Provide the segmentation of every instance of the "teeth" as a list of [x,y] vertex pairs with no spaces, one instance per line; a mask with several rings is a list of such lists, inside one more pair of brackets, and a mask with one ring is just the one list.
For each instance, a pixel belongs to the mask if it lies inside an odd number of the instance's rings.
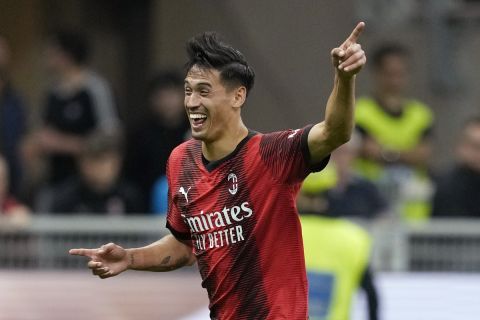
[[200,114],[190,114],[189,116],[191,117],[189,118],[195,120],[200,119],[205,119],[207,118],[206,115]]

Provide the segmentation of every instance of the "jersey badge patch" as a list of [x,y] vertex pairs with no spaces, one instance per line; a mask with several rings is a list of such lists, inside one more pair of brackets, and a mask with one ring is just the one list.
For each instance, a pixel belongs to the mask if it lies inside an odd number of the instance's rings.
[[230,173],[227,178],[230,183],[228,191],[231,193],[229,194],[235,195],[238,191],[238,180],[237,176],[233,173]]

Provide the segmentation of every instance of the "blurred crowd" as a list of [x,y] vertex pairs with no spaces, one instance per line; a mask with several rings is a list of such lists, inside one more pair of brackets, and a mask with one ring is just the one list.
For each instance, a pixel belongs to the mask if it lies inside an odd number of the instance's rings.
[[[29,109],[11,80],[9,64],[11,54],[8,41],[0,35],[0,215],[2,220],[27,221],[30,214],[79,214],[84,213],[110,215],[137,214],[165,214],[167,207],[166,161],[172,149],[189,137],[189,124],[183,109],[183,76],[177,71],[161,71],[151,80],[141,118],[133,123],[121,119],[110,83],[88,65],[90,49],[86,36],[74,31],[65,30],[50,34],[45,47],[45,64],[52,80],[40,106],[40,121],[33,127],[27,119]],[[356,129],[351,141],[334,152],[326,169],[307,177],[297,200],[300,213],[313,213],[333,217],[353,217],[371,220],[389,217],[415,224],[437,217],[480,217],[480,117],[466,120],[455,146],[455,162],[444,171],[432,172],[432,140],[443,138],[435,134],[435,116],[427,104],[409,95],[409,79],[412,55],[404,46],[394,43],[384,43],[369,51],[369,66],[373,76],[369,94],[357,98]]]
[[166,163],[171,150],[189,136],[189,125],[183,109],[183,76],[177,71],[162,71],[151,80],[147,94],[148,105],[141,109],[142,117],[135,123],[122,121],[110,83],[88,65],[90,50],[88,39],[80,33],[70,30],[60,30],[49,35],[45,48],[45,65],[51,82],[40,104],[40,119],[33,127],[28,120],[28,107],[23,103],[22,95],[10,80],[9,62],[11,54],[8,41],[0,36],[0,215],[4,220],[22,215],[37,214],[92,214],[113,215],[155,213],[165,213],[167,190],[164,181]]

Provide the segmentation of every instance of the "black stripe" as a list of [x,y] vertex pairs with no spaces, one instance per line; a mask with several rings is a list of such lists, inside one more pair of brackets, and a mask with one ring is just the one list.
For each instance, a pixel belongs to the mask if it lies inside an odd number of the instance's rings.
[[[266,319],[269,313],[268,297],[263,286],[263,282],[264,276],[261,269],[261,254],[254,232],[253,233],[257,221],[255,217],[251,217],[254,218],[246,221],[242,224],[244,234],[250,235],[246,242],[231,248],[230,256],[233,258],[233,265],[237,267],[240,271],[234,274],[231,279],[237,283],[235,294],[239,297],[239,307],[238,312],[235,316],[236,319],[254,320],[255,319],[261,320]],[[247,187],[247,182],[245,178],[235,200],[236,204],[242,203],[248,201],[251,205],[251,209],[258,214],[250,198],[250,191]],[[234,172],[239,176],[246,177],[246,168],[245,157],[249,149],[242,149],[241,155],[230,170]]]
[[315,125],[308,125],[304,130],[302,134],[301,141],[301,150],[307,166],[311,172],[318,172],[324,169],[327,165],[330,159],[330,154],[328,155],[319,162],[317,163],[311,163],[311,157],[308,145],[308,136],[310,131],[313,127]]
[[257,134],[257,132],[249,130],[248,135],[243,139],[242,140],[232,152],[223,158],[215,161],[210,161],[205,158],[202,153],[202,162],[206,169],[210,172],[221,165],[223,163],[235,157],[242,148],[250,139],[251,138]]
[[185,233],[179,232],[174,228],[172,227],[168,221],[167,222],[166,227],[170,230],[171,234],[178,240],[183,241],[187,240],[191,240],[191,234],[189,233]]

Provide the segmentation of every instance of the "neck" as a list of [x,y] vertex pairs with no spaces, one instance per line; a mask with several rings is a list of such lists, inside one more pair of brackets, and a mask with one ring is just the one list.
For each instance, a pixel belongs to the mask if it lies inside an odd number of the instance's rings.
[[237,146],[248,134],[248,130],[246,126],[241,121],[238,125],[234,130],[230,130],[226,131],[224,135],[220,138],[213,141],[202,141],[202,152],[205,158],[210,161],[215,161],[223,158],[229,154],[234,151]]
[[405,99],[403,95],[399,93],[385,92],[377,92],[376,96],[380,104],[386,109],[392,112],[398,112],[402,110],[402,108]]

